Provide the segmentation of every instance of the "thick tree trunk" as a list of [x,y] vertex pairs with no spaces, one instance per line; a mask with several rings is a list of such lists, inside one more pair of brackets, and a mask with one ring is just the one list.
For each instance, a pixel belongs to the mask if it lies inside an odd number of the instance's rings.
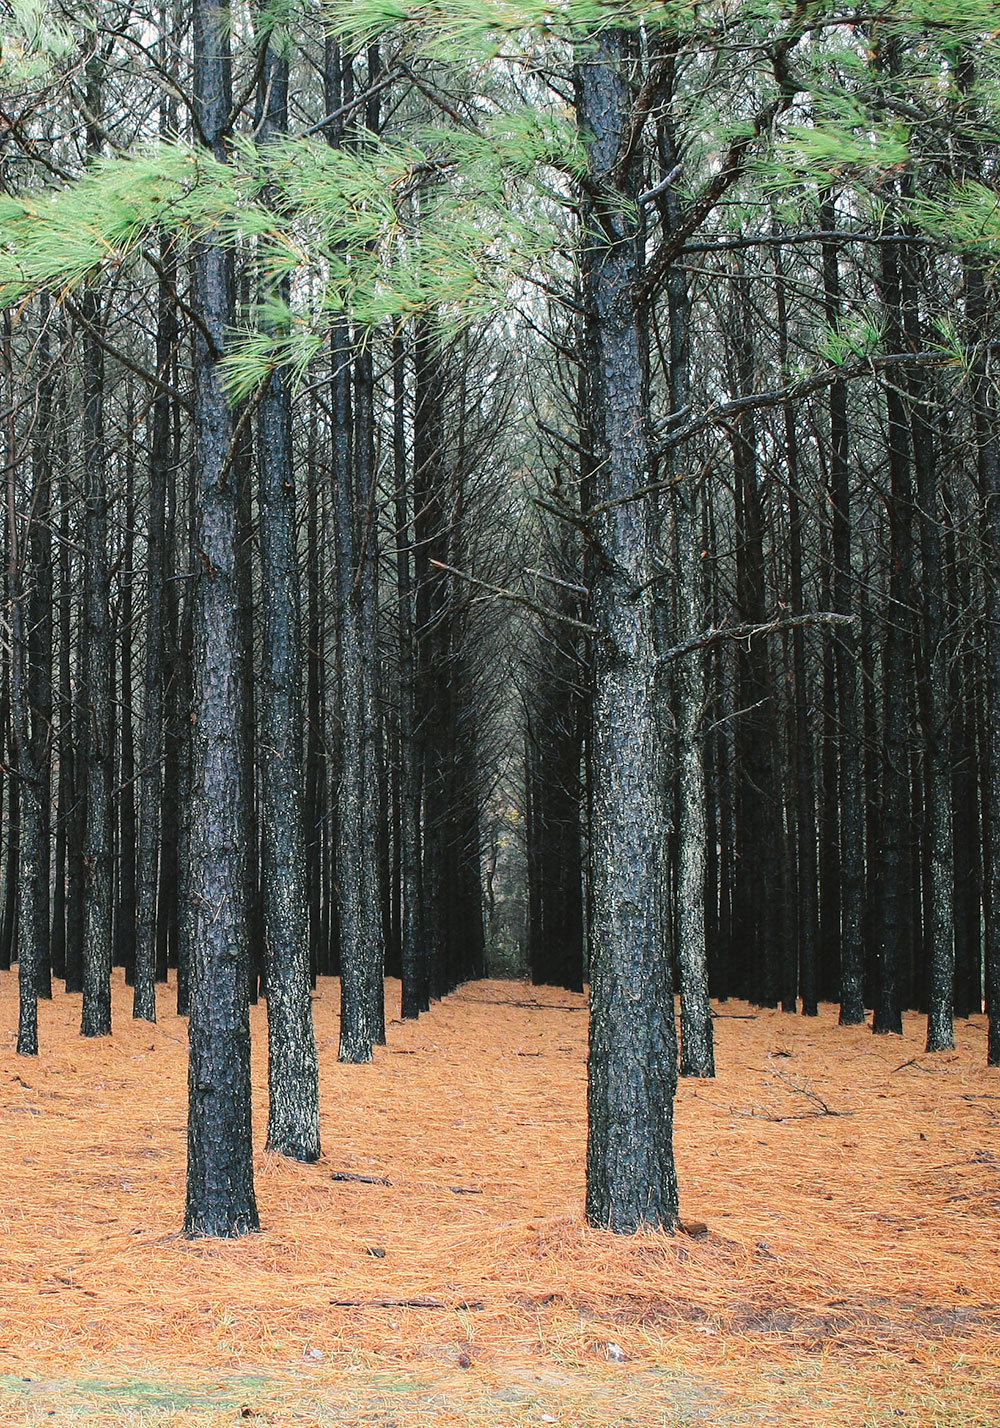
[[670,1228],[677,1223],[678,1197],[672,1140],[677,1063],[665,882],[666,815],[657,710],[658,687],[654,603],[649,579],[654,535],[649,498],[629,499],[648,482],[645,319],[634,303],[641,267],[641,236],[634,219],[635,172],[615,173],[630,108],[625,72],[634,38],[610,27],[591,39],[576,69],[577,110],[581,126],[591,137],[582,247],[586,381],[594,450],[593,497],[606,510],[590,523],[595,555],[591,583],[593,620],[601,633],[595,638],[593,719],[590,749],[591,811],[591,1018],[588,1097],[587,1218],[592,1224],[629,1234],[645,1223]]
[[[243,699],[237,579],[237,495],[232,467],[233,435],[231,411],[220,383],[218,364],[233,317],[231,263],[224,251],[206,240],[196,246],[193,267],[193,295],[199,323],[195,339],[195,544],[194,637],[195,722],[193,732],[189,894],[193,927],[189,1037],[189,1098],[187,1199],[184,1227],[189,1236],[233,1237],[260,1228],[253,1187],[246,886],[248,811],[244,805],[241,740]],[[195,118],[200,142],[222,161],[232,104],[228,11],[207,0],[193,0]]]

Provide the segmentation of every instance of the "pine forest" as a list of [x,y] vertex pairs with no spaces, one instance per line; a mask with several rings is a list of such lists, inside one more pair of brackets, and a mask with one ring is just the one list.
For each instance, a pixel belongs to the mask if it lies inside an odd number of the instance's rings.
[[0,646],[0,1041],[2,1198],[0,1424],[234,1424],[612,1428],[786,1428],[990,1428],[996,1421],[1000,1312],[1000,241],[1000,10],[984,0],[113,0],[0,2],[0,433],[4,591]]

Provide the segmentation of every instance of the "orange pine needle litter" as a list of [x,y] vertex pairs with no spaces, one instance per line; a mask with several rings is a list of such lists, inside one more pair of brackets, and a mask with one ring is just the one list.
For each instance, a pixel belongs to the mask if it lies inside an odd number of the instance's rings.
[[[15,1056],[16,974],[0,976],[0,1152],[4,1181],[0,1205],[0,1375],[259,1373],[329,1385],[403,1369],[451,1385],[465,1407],[394,1411],[397,1425],[539,1422],[538,1417],[490,1417],[470,1390],[534,1381],[570,1424],[675,1424],[676,1386],[697,1385],[695,1417],[715,1424],[989,1426],[1000,1418],[1000,1073],[985,1067],[985,1019],[959,1023],[957,1052],[924,1056],[922,1018],[908,1016],[904,1037],[873,1038],[867,1028],[838,1028],[834,1007],[812,1020],[725,1003],[716,1022],[718,1080],[680,1083],[675,1132],[684,1220],[706,1222],[708,1235],[615,1237],[583,1226],[586,999],[565,992],[491,980],[465,986],[416,1023],[391,1023],[387,1044],[367,1068],[337,1064],[338,983],[323,980],[314,1001],[321,1066],[323,1160],[307,1167],[258,1151],[255,1170],[263,1233],[230,1243],[182,1239],[186,1121],[186,1026],[162,1003],[157,1027],[130,1020],[130,992],[115,982],[115,1036],[94,1043],[78,1037],[79,999],[60,995],[40,1008],[40,1057]],[[254,1008],[255,1125],[260,1145],[266,1123],[266,1012]],[[334,1422],[290,1408],[273,1423]],[[380,1306],[375,1301],[432,1300],[445,1308]],[[29,1419],[0,1395],[2,1422]],[[389,1180],[388,1186],[333,1178],[334,1172]],[[618,1345],[626,1362],[608,1363],[608,1344]]]

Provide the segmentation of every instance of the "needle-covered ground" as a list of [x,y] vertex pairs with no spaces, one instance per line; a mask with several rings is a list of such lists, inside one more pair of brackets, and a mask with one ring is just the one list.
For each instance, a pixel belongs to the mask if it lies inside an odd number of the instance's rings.
[[[1000,1072],[985,1069],[985,1021],[959,1023],[957,1052],[924,1056],[921,1018],[908,1016],[903,1039],[837,1027],[834,1007],[809,1020],[728,1003],[717,1008],[718,1080],[680,1084],[675,1132],[684,1218],[693,1233],[619,1238],[583,1226],[586,999],[506,981],[467,985],[414,1024],[394,1023],[370,1067],[337,1064],[338,984],[322,981],[314,1002],[321,1062],[324,1158],[305,1168],[258,1150],[256,1169],[262,1233],[236,1242],[185,1241],[179,1233],[185,1192],[185,1025],[163,1004],[158,1026],[131,1022],[127,989],[115,985],[115,1036],[94,1043],[78,1037],[79,1000],[61,995],[41,1008],[41,1056],[15,1056],[16,976],[5,973],[0,993],[0,1423],[219,1427],[243,1422],[318,1428],[522,1428],[539,1423],[578,1428],[780,1425],[784,1428],[996,1428],[1000,1406]],[[265,1009],[253,1009],[257,1143],[266,1123]]]

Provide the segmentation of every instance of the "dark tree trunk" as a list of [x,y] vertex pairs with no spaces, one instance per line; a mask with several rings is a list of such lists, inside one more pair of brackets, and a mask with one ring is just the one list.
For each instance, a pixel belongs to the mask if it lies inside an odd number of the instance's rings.
[[135,750],[133,720],[133,651],[135,490],[134,396],[130,388],[126,404],[127,447],[125,461],[125,490],[124,533],[120,565],[121,575],[118,646],[120,655],[119,738],[117,893],[115,904],[114,964],[125,968],[126,981],[134,986],[136,948],[137,878],[136,842]]
[[[334,324],[331,349],[333,370],[331,387],[333,507],[340,728],[340,768],[337,782],[335,852],[341,992],[340,1060],[360,1063],[372,1060],[373,1046],[384,1038],[383,944],[379,902],[377,824],[370,807],[378,802],[377,784],[373,782],[375,652],[372,648],[370,594],[376,571],[370,567],[368,503],[373,497],[368,459],[368,407],[356,421],[352,392],[355,352],[348,321],[343,317]],[[353,64],[328,40],[326,67],[326,103],[331,112],[353,98]],[[342,133],[332,128],[327,132],[332,144],[342,143]],[[367,403],[363,376],[358,395]]]
[[413,1019],[428,1007],[424,974],[421,871],[420,776],[414,714],[415,682],[413,588],[411,564],[411,526],[407,493],[405,344],[401,335],[393,341],[393,454],[398,642],[399,720],[399,830],[401,1013],[403,1019]]
[[[818,1015],[819,986],[818,977],[819,937],[818,879],[814,745],[809,723],[809,697],[805,629],[799,626],[792,630],[792,673],[794,693],[793,778],[795,797],[795,845],[799,987],[803,1016]],[[801,480],[798,434],[793,404],[785,402],[782,409],[788,496],[789,610],[794,617],[804,613],[802,536],[804,521],[801,499]],[[774,249],[779,356],[783,372],[788,368],[788,324],[784,269],[780,247]]]
[[[292,403],[288,373],[279,368],[271,374],[260,404],[258,418],[258,492],[264,632],[259,705],[261,817],[263,840],[262,884],[266,958],[269,1088],[268,1148],[301,1161],[314,1162],[320,1154],[317,1056],[311,1012],[306,864],[302,777],[302,681],[296,505],[292,440]],[[269,46],[262,65],[256,130],[262,150],[274,138],[288,131],[288,62]],[[279,287],[278,298],[288,301],[287,282]]]
[[[199,323],[195,341],[195,511],[194,638],[195,722],[193,732],[189,894],[193,925],[189,1035],[189,1097],[186,1235],[232,1237],[260,1228],[253,1187],[246,886],[248,811],[244,805],[241,742],[243,699],[237,579],[237,496],[234,479],[232,414],[221,386],[218,364],[233,317],[231,261],[221,248],[204,239],[195,248],[192,292]],[[228,10],[206,0],[193,0],[193,22],[195,118],[199,142],[223,162],[232,105]]]
[[[157,939],[157,883],[160,853],[164,703],[164,675],[167,472],[171,457],[171,397],[160,389],[153,398],[149,471],[149,513],[146,525],[146,633],[142,725],[140,749],[136,951],[133,1014],[137,1019],[156,1021]],[[176,318],[167,283],[171,259],[167,238],[161,241],[160,259],[165,274],[158,287],[156,347],[157,373],[167,376],[176,339]]]
[[987,1065],[1000,1067],[1000,446],[997,435],[1000,421],[995,395],[995,378],[986,343],[988,313],[986,276],[979,263],[965,262],[966,313],[971,341],[975,344],[972,388],[977,451],[977,470],[982,514],[983,576],[985,591],[987,756],[983,761],[984,899],[985,986],[988,1033]]
[[[858,681],[858,657],[852,625],[838,627],[834,640],[838,716],[841,900],[840,933],[840,1025],[856,1025],[865,1021],[863,912],[864,892],[864,819]],[[832,382],[829,397],[830,444],[829,477],[832,520],[833,610],[850,616],[853,605],[852,535],[846,382]],[[838,331],[841,319],[840,279],[837,243],[827,242],[822,245],[824,308],[830,330]],[[835,206],[831,200],[821,205],[820,222],[824,231],[833,231],[836,220]]]
[[649,580],[655,534],[650,498],[630,499],[649,479],[645,314],[635,308],[643,248],[634,215],[636,171],[617,172],[630,106],[626,77],[634,37],[610,27],[592,38],[579,59],[575,76],[578,122],[590,136],[588,193],[583,205],[582,274],[587,395],[594,459],[593,498],[605,511],[593,520],[592,614],[599,631],[594,648],[594,694],[590,748],[590,912],[591,1018],[588,1091],[587,1218],[594,1225],[629,1234],[645,1223],[671,1228],[677,1223],[678,1199],[672,1140],[677,1063],[663,852],[667,829],[657,705],[657,669],[654,600]]
[[[112,818],[111,795],[114,737],[111,683],[114,652],[109,603],[109,510],[103,407],[104,370],[103,351],[88,332],[83,333],[85,513],[84,524],[84,568],[82,753],[85,791],[85,820],[83,842],[84,883],[83,1004],[81,1031],[87,1037],[108,1035],[111,1031],[110,977],[112,957]],[[88,290],[82,301],[83,318],[92,328],[100,323],[98,295]]]
[[[715,1076],[714,1043],[705,929],[706,870],[706,789],[702,726],[706,700],[706,654],[697,649],[679,660],[675,675],[679,797],[677,827],[677,909],[676,926],[681,1016],[681,1076],[708,1078]],[[703,564],[701,497],[699,481],[689,475],[677,484],[673,508],[677,563],[678,643],[696,637],[707,625]],[[673,267],[666,280],[670,322],[670,386],[672,411],[686,411],[690,398],[690,303],[687,274],[681,267]],[[677,157],[672,144],[664,160],[672,169]]]
[[[911,957],[909,808],[910,804],[908,690],[911,665],[911,614],[913,576],[912,507],[909,438],[904,405],[896,382],[890,379],[885,386],[890,494],[888,513],[890,570],[883,663],[884,692],[880,893],[880,916],[874,973],[873,1031],[877,1034],[902,1033],[901,973]],[[882,289],[887,321],[886,341],[897,352],[901,343],[897,254],[893,244],[882,249]]]
[[[734,898],[735,936],[743,969],[743,994],[764,1007],[778,1007],[782,970],[783,847],[776,702],[771,653],[765,640],[758,639],[738,648],[736,656],[739,718],[735,729],[735,778],[736,856]],[[736,600],[740,620],[754,625],[766,619],[765,524],[764,491],[758,466],[756,422],[752,409],[740,418],[731,431],[736,527]],[[749,279],[742,270],[735,279],[733,335],[734,385],[738,396],[751,396],[755,377],[755,339]]]
[[[10,633],[11,766],[19,784],[19,898],[17,939],[19,1010],[16,1050],[19,1055],[38,1055],[37,988],[38,963],[43,931],[38,922],[35,869],[41,837],[42,812],[37,772],[33,764],[30,734],[30,657],[28,645],[30,575],[27,558],[28,533],[21,512],[28,493],[19,490],[20,455],[13,414],[15,409],[10,313],[4,313],[2,343],[4,386],[9,408],[4,424],[5,483]],[[8,885],[8,898],[14,890]],[[8,858],[8,876],[12,870]]]
[[[919,518],[919,539],[921,560],[922,668],[918,684],[918,706],[924,750],[925,833],[927,862],[926,947],[928,962],[928,1014],[926,1051],[950,1050],[955,1046],[953,1006],[954,946],[953,910],[954,880],[951,816],[951,780],[948,699],[948,649],[944,620],[945,578],[942,555],[935,436],[927,414],[928,387],[920,370],[912,367],[905,376]],[[901,291],[904,340],[909,351],[920,352],[922,345],[917,289],[916,254],[905,244],[901,254]]]

